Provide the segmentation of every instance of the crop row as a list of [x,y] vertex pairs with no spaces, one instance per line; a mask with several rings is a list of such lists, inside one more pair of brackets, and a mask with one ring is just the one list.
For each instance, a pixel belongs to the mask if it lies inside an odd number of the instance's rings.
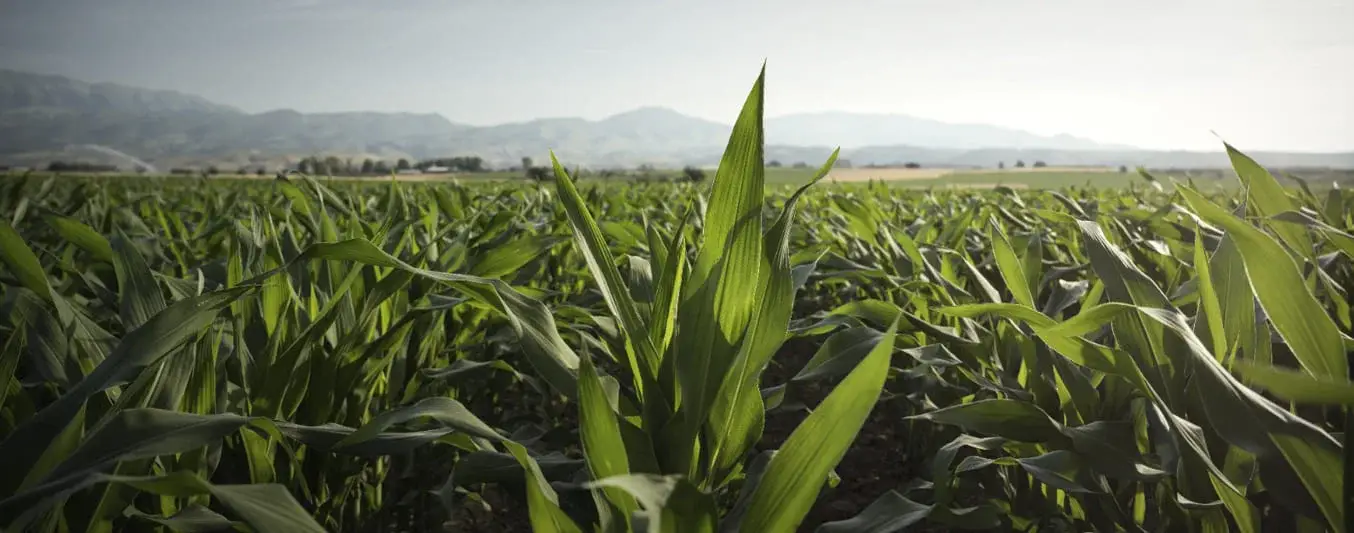
[[[4,178],[0,193],[0,524],[14,531],[208,530],[313,531],[532,528],[537,531],[794,531],[810,519],[819,532],[965,529],[1151,531],[1345,531],[1344,430],[1354,391],[1348,364],[1354,223],[1343,190],[1286,189],[1261,166],[1228,146],[1241,187],[1221,192],[1150,178],[1143,187],[1051,191],[897,190],[878,183],[767,188],[762,158],[762,78],[757,79],[711,184],[576,184],[557,162],[554,184],[425,184],[322,182],[297,173],[274,181],[119,178]],[[904,475],[864,483],[840,467],[860,434],[876,435],[882,423],[890,433],[861,464]],[[822,519],[824,504],[866,484],[878,491],[844,516]]]

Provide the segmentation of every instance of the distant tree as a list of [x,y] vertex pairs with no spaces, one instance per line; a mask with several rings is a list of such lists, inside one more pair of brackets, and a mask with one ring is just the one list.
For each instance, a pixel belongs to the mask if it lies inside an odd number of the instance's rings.
[[1026,166],[1023,160],[1017,160],[1017,161],[1015,165],[1016,168],[1023,168]]
[[305,158],[300,161],[297,164],[296,170],[303,174],[311,174],[313,169],[311,162],[309,158]]
[[119,170],[115,165],[97,164],[77,162],[53,161],[47,166],[47,170],[53,172],[111,172]]
[[904,168],[911,169],[917,169],[921,168],[921,164],[914,162],[908,162],[904,164]]
[[1118,168],[1118,172],[1121,173],[1127,173],[1128,169],[1126,165],[1120,165]]
[[478,156],[463,156],[453,159],[453,168],[463,172],[482,172],[487,170],[484,160]]
[[213,165],[212,166],[208,166],[205,172],[209,175],[218,175],[220,172],[219,168]]
[[372,174],[374,171],[374,162],[369,158],[363,160],[361,168],[360,173],[365,175],[368,174]]
[[654,165],[646,163],[638,166],[637,169],[639,172],[646,173],[650,173],[654,171]]
[[335,156],[328,156],[323,159],[323,164],[326,171],[321,173],[326,175],[333,174],[341,174],[343,167],[343,162]]
[[357,168],[354,164],[354,160],[351,158],[347,158],[344,163],[344,174],[348,175],[352,175],[356,173]]
[[388,165],[385,161],[376,161],[374,165],[373,172],[377,174],[384,175],[389,174],[391,171]]
[[[478,156],[456,156],[456,157],[432,159],[432,160],[421,161],[416,167],[421,170],[425,170],[431,167],[444,167],[453,171],[462,172],[482,172],[486,171],[486,166],[484,160]],[[523,158],[523,163],[529,163],[531,158]],[[528,165],[522,168],[526,169],[532,168]]]
[[314,163],[314,174],[317,176],[326,176],[331,174],[331,169],[327,163],[322,162]]
[[781,162],[777,160],[770,160],[772,161],[768,162],[766,166],[769,167],[774,168],[778,168],[782,166]]
[[808,167],[807,163],[800,161],[793,164],[793,168],[800,169],[808,168]]
[[1000,169],[1005,169],[1005,165],[1004,161],[1000,161],[997,168]]
[[702,169],[692,166],[686,166],[683,170],[683,175],[686,180],[692,182],[703,182],[706,178],[706,173]]
[[1038,160],[1037,160],[1031,165],[1035,168],[1042,168],[1047,167],[1047,165],[1044,161]]
[[255,170],[255,174],[258,176],[262,176],[266,175],[266,170],[264,167],[260,166]]
[[852,162],[847,159],[838,159],[834,164],[835,167],[840,168],[852,168]]
[[409,170],[411,167],[410,162],[406,159],[402,158],[397,161],[395,169],[397,171]]
[[531,158],[525,156],[521,158],[521,167],[525,172],[529,172],[533,167],[533,162]]
[[538,167],[534,166],[532,167],[528,167],[526,174],[529,179],[540,182],[547,181],[551,175],[551,169],[543,166]]

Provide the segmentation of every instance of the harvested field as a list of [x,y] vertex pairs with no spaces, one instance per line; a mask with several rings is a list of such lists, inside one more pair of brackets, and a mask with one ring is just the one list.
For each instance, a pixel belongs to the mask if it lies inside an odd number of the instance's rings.
[[912,180],[933,179],[953,173],[955,169],[939,168],[844,168],[834,170],[825,178],[830,181],[849,182],[857,182],[873,180]]
[[[1032,174],[1088,174],[1111,173],[1117,170],[1106,167],[1022,167],[996,170],[982,170],[939,168],[854,168],[834,169],[826,178],[831,181],[846,182],[862,182],[872,180],[895,181],[924,180],[932,180],[949,176],[963,176],[977,174],[997,178],[1009,174],[1013,178],[1019,179]],[[981,184],[969,184],[968,187],[981,187]]]
[[1096,173],[1101,172],[1106,173],[1118,171],[1114,168],[1089,166],[1083,167],[1049,167],[1020,167],[1000,169],[993,171],[984,171],[998,174],[1005,173]]
[[958,182],[956,183],[946,183],[939,186],[952,189],[991,189],[996,187],[1003,186],[1013,189],[1029,189],[1028,183],[1010,183],[988,182],[976,182],[972,183]]

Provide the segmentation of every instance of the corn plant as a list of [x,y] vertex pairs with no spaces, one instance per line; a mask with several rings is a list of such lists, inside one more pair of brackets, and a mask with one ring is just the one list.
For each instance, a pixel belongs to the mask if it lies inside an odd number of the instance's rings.
[[[1323,204],[1308,190],[1294,201],[1267,171],[1227,145],[1243,188],[1237,204],[1226,209],[1193,187],[1177,183],[1172,194],[1154,193],[1161,207],[1145,209],[1133,196],[1081,194],[1079,200],[1050,192],[1037,199],[1002,190],[1016,210],[988,200],[967,213],[945,215],[961,224],[937,231],[913,205],[895,213],[836,197],[859,250],[839,263],[875,268],[872,280],[913,279],[903,284],[859,288],[880,300],[849,301],[792,329],[826,331],[841,324],[886,324],[901,315],[935,344],[908,350],[919,362],[904,383],[923,388],[914,404],[914,431],[941,431],[939,424],[963,431],[931,445],[928,483],[886,493],[855,518],[825,525],[819,531],[890,531],[924,521],[955,528],[1039,528],[1057,524],[1101,530],[1344,530],[1342,415],[1329,407],[1349,405],[1347,299],[1349,235],[1331,224],[1348,226],[1341,190],[1331,190]],[[848,328],[827,341],[857,334]],[[923,210],[947,211],[939,202]]]
[[[764,409],[759,376],[784,339],[795,296],[789,261],[789,236],[799,196],[830,170],[835,153],[813,179],[789,197],[769,228],[763,229],[764,178],[762,117],[764,70],[744,104],[713,182],[689,269],[684,218],[671,236],[655,235],[650,260],[631,260],[631,270],[650,271],[647,294],[636,295],[622,275],[598,225],[568,173],[554,160],[557,188],[580,251],[620,333],[624,356],[617,378],[603,374],[589,356],[581,357],[578,375],[579,434],[590,477],[583,486],[599,490],[597,524],[604,530],[712,531],[719,525],[744,531],[778,531],[796,528],[864,421],[882,387],[893,346],[887,334],[752,478],[745,468],[762,429]],[[538,530],[575,530],[580,527],[553,504],[548,491],[531,502],[532,525]],[[744,490],[733,511],[721,517],[718,503],[738,481]]]

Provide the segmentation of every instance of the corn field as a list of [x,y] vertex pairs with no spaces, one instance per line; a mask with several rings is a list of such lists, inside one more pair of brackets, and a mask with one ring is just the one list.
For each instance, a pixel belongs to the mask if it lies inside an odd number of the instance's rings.
[[[1258,164],[1227,145],[1239,186],[1210,190],[1144,173],[1143,186],[1117,190],[908,190],[877,183],[768,188],[763,181],[762,78],[757,78],[711,184],[577,184],[556,160],[554,184],[345,182],[294,174],[271,181],[126,178],[3,178],[0,190],[0,527],[7,531],[422,531],[867,532],[975,530],[1032,531],[1346,531],[1344,432],[1354,395],[1349,373],[1354,246],[1351,197],[1338,188],[1287,187]],[[832,511],[834,500],[868,485],[868,500]],[[856,446],[886,426],[889,437],[866,449]]]

